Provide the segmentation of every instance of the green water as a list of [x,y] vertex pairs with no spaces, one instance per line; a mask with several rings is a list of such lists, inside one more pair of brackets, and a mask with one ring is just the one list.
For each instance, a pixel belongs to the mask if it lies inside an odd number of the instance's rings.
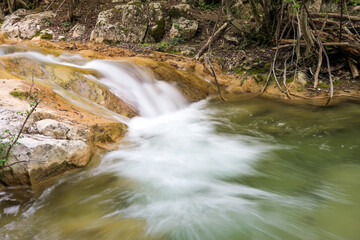
[[[360,104],[346,103],[333,107],[294,106],[263,99],[251,99],[234,102],[220,102],[212,100],[169,117],[141,122],[133,128],[136,133],[138,125],[147,129],[140,134],[131,135],[110,160],[101,155],[96,157],[88,167],[30,189],[10,189],[0,192],[0,239],[199,239],[273,239],[290,240],[304,239],[315,240],[336,239],[360,240]],[[179,155],[184,157],[172,163]]]

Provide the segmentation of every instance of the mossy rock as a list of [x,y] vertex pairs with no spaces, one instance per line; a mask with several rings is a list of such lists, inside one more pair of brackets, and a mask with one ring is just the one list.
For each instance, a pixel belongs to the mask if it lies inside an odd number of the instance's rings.
[[158,21],[157,20],[155,27],[150,33],[151,37],[157,42],[160,42],[163,37],[165,33],[165,21],[166,20],[162,19]]

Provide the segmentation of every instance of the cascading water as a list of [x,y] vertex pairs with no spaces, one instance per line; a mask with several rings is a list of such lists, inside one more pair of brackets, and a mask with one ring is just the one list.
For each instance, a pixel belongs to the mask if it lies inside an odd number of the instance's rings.
[[[224,113],[206,100],[189,105],[172,84],[156,80],[148,71],[136,65],[117,61],[89,61],[78,56],[64,55],[58,57],[32,52],[19,52],[1,49],[2,55],[27,57],[36,61],[95,71],[100,74],[89,74],[85,76],[109,88],[114,93],[139,110],[140,116],[126,121],[130,129],[117,150],[106,154],[96,166],[91,166],[85,171],[55,181],[53,185],[29,194],[31,200],[21,201],[22,197],[0,192],[0,204],[13,202],[5,207],[0,219],[5,221],[0,231],[0,238],[5,239],[195,239],[281,239],[285,240],[308,239],[348,239],[336,237],[325,225],[328,212],[319,210],[325,204],[338,204],[343,196],[338,196],[327,182],[327,174],[319,180],[321,166],[306,162],[308,151],[313,156],[320,153],[319,159],[334,155],[325,147],[320,133],[321,149],[317,148],[317,131],[306,126],[297,127],[299,117],[295,115],[295,125],[292,118],[276,120],[280,114],[271,115],[270,109],[281,109],[278,105],[268,107],[265,102],[255,103],[259,110],[250,105],[230,106]],[[237,121],[243,123],[239,126],[229,120],[232,113]],[[293,112],[289,109],[283,116],[293,116]],[[346,236],[347,232],[339,231],[335,234]],[[335,140],[328,138],[327,143],[332,144]],[[313,180],[313,184],[306,183],[307,178]],[[306,163],[311,166],[306,173]],[[289,137],[283,139],[284,131]],[[265,126],[272,126],[264,131]],[[314,119],[307,120],[312,124]],[[333,137],[339,139],[342,135]],[[352,171],[353,176],[359,176]]]

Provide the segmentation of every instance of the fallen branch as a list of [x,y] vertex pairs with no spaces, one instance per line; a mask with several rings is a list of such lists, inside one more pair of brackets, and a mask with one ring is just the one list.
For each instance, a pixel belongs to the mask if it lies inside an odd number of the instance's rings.
[[[353,21],[360,21],[360,17],[359,16],[343,15],[341,17],[341,14],[332,13],[328,13],[328,17],[331,18],[346,20],[349,19]],[[323,14],[317,13],[312,13],[308,15],[311,17],[321,18],[326,17]]]
[[196,53],[195,59],[198,60],[205,51],[212,43],[220,34],[220,33],[226,29],[229,23],[227,22],[225,22],[213,35],[209,38],[205,45],[201,48],[197,54]]
[[352,75],[354,79],[358,78],[360,76],[359,73],[358,69],[356,65],[356,61],[349,57],[348,59],[348,63],[351,70]]

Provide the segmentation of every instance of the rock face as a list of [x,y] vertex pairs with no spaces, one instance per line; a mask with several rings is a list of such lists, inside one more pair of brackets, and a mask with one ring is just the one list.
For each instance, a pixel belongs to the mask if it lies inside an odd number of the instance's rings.
[[[32,184],[37,183],[46,178],[57,173],[64,171],[72,167],[83,167],[87,165],[90,159],[93,154],[93,150],[89,141],[91,131],[74,127],[68,124],[51,119],[44,119],[33,123],[29,122],[29,126],[26,127],[22,138],[18,141],[19,145],[14,146],[13,151],[7,163],[10,164],[17,162],[22,162],[9,167],[3,168],[0,172],[0,182],[5,185],[28,184]],[[1,118],[0,119],[0,132],[6,137],[7,133],[3,134],[6,130],[13,134],[17,132],[23,120],[13,111],[5,109],[0,109]]]
[[23,9],[19,9],[12,14],[5,17],[4,23],[1,26],[0,31],[5,33],[10,38],[32,39],[35,35],[39,33],[42,29],[46,27],[51,18],[52,18],[56,15],[50,11],[34,14],[29,14],[29,12]]
[[196,20],[192,20],[188,19],[190,15],[190,11],[191,7],[189,4],[179,4],[171,7],[170,12],[169,10],[169,15],[171,18],[172,25],[170,31],[170,39],[181,38],[179,39],[187,40],[191,39],[195,34],[198,28],[198,23]]
[[185,17],[180,17],[180,18],[173,20],[173,22],[172,26],[170,30],[170,37],[171,39],[180,38],[187,40],[191,39],[195,34],[198,28],[198,24],[197,21],[193,20],[189,20],[184,18]]
[[161,3],[152,3],[148,4],[138,1],[133,1],[122,5],[118,5],[113,9],[101,12],[98,16],[95,28],[91,33],[90,40],[97,42],[111,42],[116,43],[125,42],[138,43],[142,42],[146,39],[150,41],[160,41],[164,33],[164,23],[163,8]]

